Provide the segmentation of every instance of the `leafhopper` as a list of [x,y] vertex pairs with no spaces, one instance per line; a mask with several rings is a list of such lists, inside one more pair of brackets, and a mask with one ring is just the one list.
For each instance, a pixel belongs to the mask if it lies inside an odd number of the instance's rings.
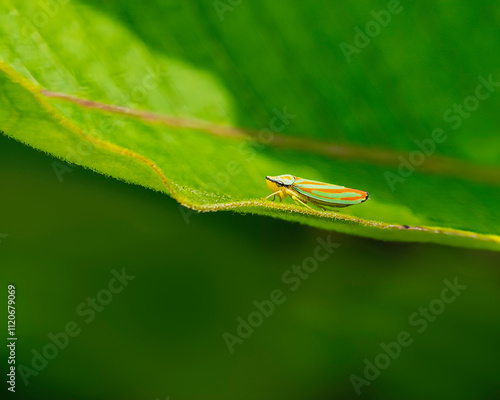
[[361,203],[367,200],[369,196],[368,192],[327,183],[302,178],[287,174],[276,176],[266,176],[266,183],[273,193],[264,198],[266,199],[278,196],[280,201],[289,196],[298,204],[311,208],[307,203],[313,204],[324,210],[324,206],[335,207],[345,207]]

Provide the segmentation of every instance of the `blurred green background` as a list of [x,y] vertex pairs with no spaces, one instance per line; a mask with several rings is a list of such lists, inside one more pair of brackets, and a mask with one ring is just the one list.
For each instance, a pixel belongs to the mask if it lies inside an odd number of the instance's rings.
[[[33,357],[32,349],[41,350],[49,341],[47,334],[61,332],[69,321],[76,321],[82,330],[26,387],[18,374],[16,398],[33,399],[192,399],[318,399],[357,398],[350,380],[351,373],[363,376],[364,359],[372,360],[381,352],[380,343],[393,342],[401,331],[409,331],[414,340],[369,387],[363,388],[361,399],[419,399],[423,398],[494,399],[500,396],[498,365],[500,325],[499,254],[432,245],[391,243],[332,233],[332,240],[341,245],[294,293],[281,280],[282,273],[312,254],[318,239],[331,233],[270,218],[224,213],[193,214],[187,226],[176,202],[163,195],[76,168],[60,184],[52,168],[52,158],[4,137],[0,138],[1,225],[0,232],[9,235],[0,242],[1,281],[17,286],[17,362],[29,366]],[[266,300],[273,289],[282,289],[288,299],[231,354],[222,339],[223,332],[235,333],[239,316],[245,318],[255,309],[251,302]],[[407,318],[441,294],[444,279],[455,279],[468,288],[420,334]],[[112,269],[122,270],[137,277],[87,324],[75,311],[79,304],[108,286]],[[7,354],[2,346],[2,370]]]

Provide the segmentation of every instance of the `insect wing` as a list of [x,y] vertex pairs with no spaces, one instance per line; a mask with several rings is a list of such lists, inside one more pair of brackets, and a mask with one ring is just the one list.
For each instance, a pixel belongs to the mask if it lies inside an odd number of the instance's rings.
[[317,201],[326,204],[347,206],[361,203],[367,200],[368,196],[367,192],[355,189],[348,188],[341,186],[301,178],[297,178],[293,185],[293,189],[299,193],[314,201]]

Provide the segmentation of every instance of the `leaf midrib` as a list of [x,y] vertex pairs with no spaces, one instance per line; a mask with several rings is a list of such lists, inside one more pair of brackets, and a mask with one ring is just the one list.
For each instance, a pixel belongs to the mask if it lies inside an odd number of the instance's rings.
[[[105,112],[119,114],[141,119],[145,122],[159,123],[174,128],[195,130],[221,137],[244,140],[259,140],[259,132],[253,130],[218,124],[196,119],[179,118],[146,111],[130,109],[125,107],[106,104],[61,93],[53,92],[41,89],[41,92],[44,96],[70,102],[82,107],[89,108]],[[271,139],[265,143],[274,147],[305,151],[337,159],[343,159],[353,161],[359,161],[387,166],[396,167],[401,163],[400,156],[408,160],[411,153],[399,152],[386,149],[378,149],[325,142],[313,139],[290,136],[274,133]],[[429,156],[421,165],[417,167],[417,171],[445,176],[467,179],[473,182],[481,182],[500,186],[500,168],[492,166],[478,165],[464,161],[442,156]]]

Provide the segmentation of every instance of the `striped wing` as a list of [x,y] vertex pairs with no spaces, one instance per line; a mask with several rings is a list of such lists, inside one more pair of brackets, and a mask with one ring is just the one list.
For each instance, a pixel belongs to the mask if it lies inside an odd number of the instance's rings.
[[336,185],[310,180],[297,177],[292,186],[294,190],[306,197],[312,201],[325,205],[344,207],[361,203],[367,200],[369,195],[367,192]]

